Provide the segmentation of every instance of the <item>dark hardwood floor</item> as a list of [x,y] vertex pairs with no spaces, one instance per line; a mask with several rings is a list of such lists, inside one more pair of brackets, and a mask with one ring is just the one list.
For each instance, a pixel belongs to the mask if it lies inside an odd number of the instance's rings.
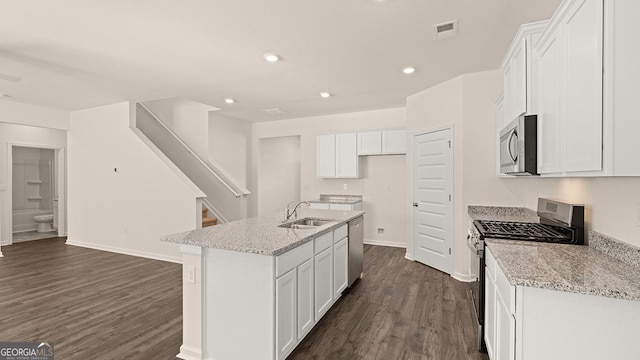
[[0,341],[54,341],[56,359],[82,360],[93,359],[174,359],[182,342],[182,310],[181,265],[135,257],[65,245],[65,240],[57,238],[20,243],[2,248],[5,257],[0,259]]
[[[64,239],[49,239],[16,244],[1,248],[6,257],[0,259],[0,341],[55,341],[56,359],[72,360],[79,359],[174,359],[182,342],[181,265],[64,245]],[[487,360],[486,355],[473,350],[473,334],[467,285],[429,267],[403,259],[405,249],[371,246],[365,246],[365,277],[334,306],[288,359],[385,359]]]
[[377,359],[384,360],[407,359],[460,360],[466,359],[488,360],[488,356],[474,349],[474,335],[471,313],[469,285],[455,280],[448,275],[421,264],[404,259],[405,249],[365,245],[364,266],[364,276],[323,318],[290,356],[287,360],[318,359]]

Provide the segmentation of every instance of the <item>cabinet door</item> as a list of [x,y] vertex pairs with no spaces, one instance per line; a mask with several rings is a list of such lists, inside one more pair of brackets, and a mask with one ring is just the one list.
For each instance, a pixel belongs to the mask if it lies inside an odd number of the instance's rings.
[[333,303],[333,286],[332,282],[333,278],[333,268],[332,245],[330,247],[321,252],[314,257],[315,275],[314,273],[315,281],[314,292],[315,304],[315,317],[316,323],[326,313]]
[[343,291],[347,288],[348,282],[348,238],[345,237],[333,245],[333,263],[334,274],[333,278],[334,286],[334,299],[336,300],[341,297]]
[[507,306],[498,293],[496,293],[496,312],[495,316],[496,320],[495,345],[494,351],[495,355],[495,360],[515,360],[515,318],[510,313]]
[[336,177],[336,135],[320,135],[316,137],[316,157],[317,177],[331,178]]
[[563,101],[561,89],[563,83],[560,72],[561,58],[561,37],[562,29],[558,28],[538,49],[537,53],[538,69],[538,163],[538,173],[547,173],[562,172],[564,165],[564,135],[565,131],[561,105]]
[[562,69],[566,83],[563,96],[566,106],[566,150],[565,171],[569,172],[602,170],[602,164],[602,68],[603,0],[579,0],[574,2],[567,15],[564,31],[565,49],[565,60]]
[[357,149],[357,133],[351,133],[349,134],[339,134],[335,135],[336,147],[336,177],[341,178],[355,178],[359,177],[359,171]]
[[358,133],[358,155],[378,155],[382,153],[382,131],[374,131],[372,132],[368,132]]
[[291,351],[297,343],[297,321],[296,317],[297,293],[297,269],[294,268],[280,277],[276,279],[276,350],[278,355],[278,359],[284,359]]
[[384,131],[382,135],[383,145],[383,150],[382,150],[384,154],[406,154],[407,135],[406,130],[390,130],[388,131]]
[[515,118],[514,114],[515,112],[513,103],[514,103],[513,77],[513,72],[512,61],[507,61],[503,69],[504,93],[504,112],[505,122],[508,123]]
[[513,104],[513,110],[512,117],[514,118],[527,112],[527,54],[526,50],[527,48],[526,37],[521,43],[514,55],[511,61],[512,75],[512,90],[513,94],[512,98]]
[[298,296],[297,301],[297,317],[298,329],[297,327],[298,340],[301,340],[311,329],[315,323],[314,316],[314,291],[313,287],[314,281],[314,263],[312,258],[297,267],[297,292]]
[[496,359],[495,357],[496,331],[496,288],[494,280],[489,270],[485,268],[485,307],[484,338],[488,354],[490,359]]

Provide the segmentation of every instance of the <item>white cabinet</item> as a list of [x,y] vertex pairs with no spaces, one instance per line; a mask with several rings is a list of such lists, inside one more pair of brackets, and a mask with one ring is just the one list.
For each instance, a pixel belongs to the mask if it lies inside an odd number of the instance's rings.
[[331,178],[336,177],[336,141],[335,135],[320,135],[316,137],[316,158],[317,176],[322,177]]
[[406,154],[407,142],[407,135],[406,130],[388,130],[382,132],[382,150],[383,154]]
[[525,24],[520,27],[503,60],[502,67],[504,78],[504,122],[508,123],[516,118],[520,115],[525,113],[532,114],[535,108],[535,102],[532,79],[535,75],[535,70],[532,59],[532,48],[547,25],[547,21]]
[[294,268],[276,280],[276,350],[278,355],[278,359],[284,359],[293,349],[297,343],[298,339],[297,334],[297,269]]
[[378,155],[382,154],[382,131],[372,131],[370,132],[362,132],[358,133],[358,155]]
[[359,178],[359,163],[357,153],[357,136],[354,132],[350,134],[342,134],[320,135],[316,137],[316,172],[318,177],[327,178]]
[[506,278],[499,268],[491,252],[487,249],[485,252],[486,259],[485,276],[485,341],[489,357],[493,360],[513,360],[515,356],[515,345],[516,341],[515,334],[515,287],[511,286]]
[[314,209],[330,210],[330,204],[328,203],[324,203],[312,202],[311,204],[310,202],[309,208]]
[[315,320],[319,321],[324,314],[326,313],[333,303],[333,265],[332,246],[330,246],[314,256],[315,274]]
[[541,37],[540,41],[536,48],[535,60],[538,65],[538,148],[538,170],[541,174],[598,171],[602,170],[602,136],[603,120],[602,116],[603,64],[603,0],[572,0],[564,2]]
[[334,300],[338,299],[342,296],[342,292],[347,288],[348,284],[348,238],[346,237],[339,240],[336,240],[333,246],[333,258],[334,272],[333,276],[334,296]]
[[301,340],[311,330],[315,323],[314,310],[314,260],[311,258],[304,263],[298,266],[297,271],[297,328],[298,340]]
[[358,155],[383,155],[406,154],[406,142],[407,134],[405,129],[394,129],[392,130],[385,130],[365,132],[358,133]]

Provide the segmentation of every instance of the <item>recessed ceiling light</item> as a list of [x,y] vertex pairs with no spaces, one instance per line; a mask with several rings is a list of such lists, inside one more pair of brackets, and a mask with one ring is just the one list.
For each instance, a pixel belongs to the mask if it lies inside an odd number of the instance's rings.
[[224,102],[228,104],[232,104],[236,102],[234,99],[230,98],[226,98],[225,97]]
[[280,60],[280,58],[277,54],[271,53],[265,53],[263,56],[264,59],[268,62],[276,62]]
[[332,96],[332,94],[328,92],[320,92],[319,95],[323,98],[328,98]]
[[412,74],[417,70],[413,67],[407,66],[402,69],[402,72],[407,75]]

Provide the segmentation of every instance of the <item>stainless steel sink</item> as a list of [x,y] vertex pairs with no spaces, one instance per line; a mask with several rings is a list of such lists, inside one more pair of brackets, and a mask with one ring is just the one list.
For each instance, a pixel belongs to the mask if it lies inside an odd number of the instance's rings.
[[334,220],[315,218],[304,218],[298,219],[293,221],[278,225],[278,226],[283,228],[302,229],[310,229],[325,225],[329,223],[335,222]]

